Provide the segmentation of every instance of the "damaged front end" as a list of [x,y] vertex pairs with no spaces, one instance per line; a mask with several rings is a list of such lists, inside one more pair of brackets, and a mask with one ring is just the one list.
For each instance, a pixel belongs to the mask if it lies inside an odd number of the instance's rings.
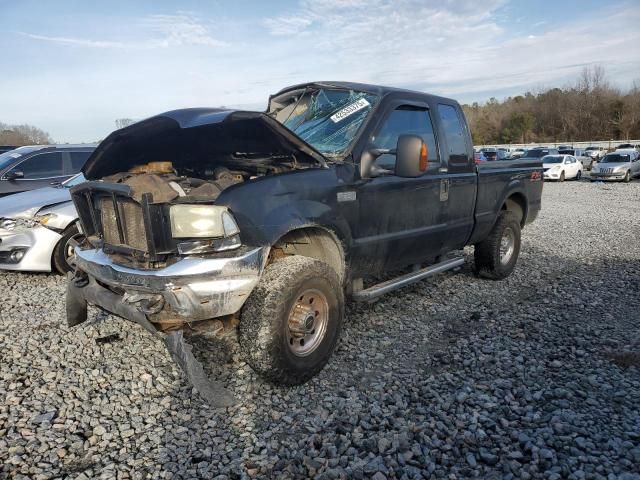
[[154,117],[113,133],[96,150],[85,166],[84,173],[89,181],[75,187],[71,191],[86,241],[75,250],[75,270],[69,277],[67,296],[67,315],[69,326],[78,325],[87,319],[87,304],[95,305],[116,315],[138,323],[150,332],[163,338],[169,351],[193,384],[208,401],[221,406],[229,403],[230,397],[221,387],[207,380],[201,365],[195,358],[183,335],[202,332],[195,324],[213,319],[233,319],[259,280],[269,255],[269,245],[245,245],[242,241],[242,226],[227,207],[215,203],[222,192],[265,177],[303,168],[325,167],[323,157],[274,120],[262,113],[199,109],[172,112]]

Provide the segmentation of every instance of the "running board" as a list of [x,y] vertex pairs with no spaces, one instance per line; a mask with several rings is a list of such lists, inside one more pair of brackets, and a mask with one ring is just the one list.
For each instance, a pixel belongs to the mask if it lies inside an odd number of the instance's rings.
[[416,271],[411,272],[375,285],[366,289],[352,293],[352,299],[356,301],[371,301],[387,293],[412,284],[440,273],[459,267],[465,263],[464,257],[459,257],[450,259],[441,262]]

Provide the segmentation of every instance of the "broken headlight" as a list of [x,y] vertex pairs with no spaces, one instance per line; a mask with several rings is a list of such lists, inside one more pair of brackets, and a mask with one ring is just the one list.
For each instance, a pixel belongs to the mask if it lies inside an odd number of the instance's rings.
[[237,223],[226,207],[219,206],[187,204],[183,205],[174,205],[170,207],[170,222],[173,239],[192,239],[187,241],[178,244],[178,249],[181,254],[192,254],[235,249],[241,245]]

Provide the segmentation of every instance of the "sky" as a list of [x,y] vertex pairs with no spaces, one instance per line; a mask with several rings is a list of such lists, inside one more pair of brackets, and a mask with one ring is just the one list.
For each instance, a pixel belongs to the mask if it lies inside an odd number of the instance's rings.
[[479,102],[572,83],[585,66],[602,65],[611,84],[628,89],[634,80],[640,82],[640,0],[483,0],[291,0],[281,1],[215,0],[170,2],[163,0],[89,2],[82,0],[0,0],[0,49],[3,69],[0,78],[0,123],[35,125],[50,133],[57,142],[93,142],[114,131],[116,118],[142,119],[171,109],[200,106],[264,110],[268,96],[288,85],[317,80],[342,80],[402,87],[452,97],[464,103]]

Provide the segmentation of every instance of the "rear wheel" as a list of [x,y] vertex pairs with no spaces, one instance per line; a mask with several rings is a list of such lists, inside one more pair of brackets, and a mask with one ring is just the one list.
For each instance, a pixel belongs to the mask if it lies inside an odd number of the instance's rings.
[[327,363],[336,345],[341,328],[344,312],[344,302],[343,291],[337,274],[328,264],[311,258],[300,256],[288,256],[267,266],[260,281],[243,307],[239,329],[239,340],[240,350],[246,362],[260,375],[274,383],[292,385],[304,383],[319,372]]
[[582,176],[582,171],[580,170],[579,169],[576,175],[576,180],[580,180]]
[[59,273],[64,274],[72,270],[70,262],[74,254],[75,247],[84,237],[79,231],[76,224],[70,226],[63,232],[62,237],[54,249],[52,260],[53,267]]
[[488,237],[483,241],[475,245],[474,258],[475,256],[475,269],[477,274],[482,277],[495,280],[503,279],[510,275],[514,269],[519,255],[521,240],[521,229],[519,221],[515,214],[509,211],[502,211]]
[[631,174],[630,171],[627,171],[623,179],[624,182],[626,183],[630,182],[631,178]]

